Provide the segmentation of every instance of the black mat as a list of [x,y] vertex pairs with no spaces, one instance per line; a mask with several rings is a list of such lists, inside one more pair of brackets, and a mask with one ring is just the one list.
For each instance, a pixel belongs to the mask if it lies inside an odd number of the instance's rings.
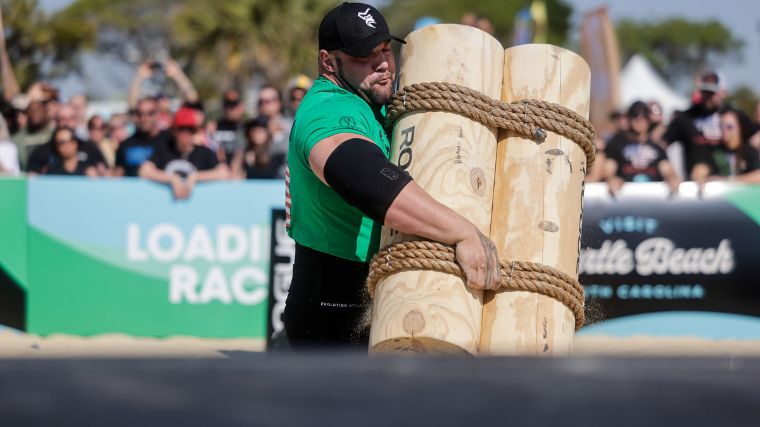
[[760,359],[730,358],[702,359],[652,359],[577,358],[548,360],[505,358],[482,359],[372,358],[347,354],[254,354],[231,351],[229,359],[203,360],[0,360],[0,426],[59,425],[146,426],[244,425],[249,426],[482,426],[760,426]]

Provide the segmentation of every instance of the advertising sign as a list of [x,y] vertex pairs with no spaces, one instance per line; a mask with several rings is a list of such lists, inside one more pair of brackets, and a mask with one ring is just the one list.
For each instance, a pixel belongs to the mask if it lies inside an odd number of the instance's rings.
[[271,346],[273,338],[283,333],[284,329],[282,318],[293,272],[293,263],[295,255],[295,242],[288,236],[285,226],[286,218],[285,209],[278,208],[271,211],[270,268],[269,279],[269,306],[267,328],[267,343]]
[[590,320],[608,320],[587,330],[618,334],[690,335],[708,337],[760,338],[760,256],[760,187],[737,187],[715,184],[703,195],[698,195],[692,183],[682,184],[681,194],[668,198],[661,184],[639,184],[614,199],[608,196],[605,186],[587,186],[583,223],[582,248],[579,266],[580,278],[586,290]]
[[283,206],[284,194],[283,182],[229,182],[198,185],[188,201],[175,201],[168,187],[138,180],[92,180],[73,178],[38,178],[28,180],[29,253],[28,330],[37,334],[66,333],[85,335],[114,332],[145,336],[189,335],[204,337],[265,337],[269,274],[269,225],[271,208]]

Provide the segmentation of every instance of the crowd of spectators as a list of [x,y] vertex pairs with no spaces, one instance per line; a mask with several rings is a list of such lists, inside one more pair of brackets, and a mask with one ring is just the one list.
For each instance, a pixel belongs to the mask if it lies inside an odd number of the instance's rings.
[[[295,113],[301,100],[312,84],[307,76],[295,77],[286,87],[287,99],[283,99],[280,88],[270,85],[261,86],[254,108],[248,109],[241,89],[230,88],[221,94],[219,114],[208,114],[193,84],[176,62],[169,59],[162,62],[147,61],[139,66],[128,91],[128,110],[107,115],[95,113],[88,116],[88,99],[83,95],[75,95],[62,103],[57,89],[45,83],[36,83],[25,93],[17,94],[3,104],[0,122],[0,175],[75,175],[95,177],[141,177],[170,185],[177,199],[188,197],[197,181],[231,179],[271,179],[284,178],[289,135]],[[162,94],[146,96],[146,85],[167,85],[170,80],[179,92],[179,103]]]
[[[83,95],[76,95],[62,103],[56,88],[44,83],[36,83],[25,93],[18,94],[3,104],[0,120],[0,175],[77,175],[95,177],[140,177],[170,185],[176,197],[183,198],[190,194],[196,182],[227,179],[284,179],[289,135],[295,113],[311,82],[307,76],[297,76],[286,86],[286,99],[278,87],[266,85],[259,89],[254,108],[247,109],[243,94],[238,88],[229,88],[220,95],[218,113],[208,115],[194,85],[175,61],[168,59],[162,62],[147,61],[139,66],[128,91],[128,111],[88,116],[88,99]],[[662,108],[655,100],[641,100],[610,116],[610,130],[597,141],[597,161],[587,175],[587,181],[605,181],[613,196],[627,182],[665,182],[675,194],[681,181],[693,180],[703,189],[706,182],[720,180],[760,184],[760,103],[752,116],[724,102],[725,89],[719,73],[707,70],[699,75],[689,109],[674,113],[667,123],[664,119]],[[179,93],[179,104],[160,92],[157,96],[144,96],[146,83],[165,85],[171,80]]]
[[707,70],[700,74],[692,97],[692,105],[684,111],[676,111],[669,122],[665,124],[661,106],[655,101],[636,101],[625,111],[615,111],[610,117],[612,131],[597,141],[597,161],[587,176],[587,181],[606,181],[611,194],[615,195],[625,182],[666,182],[673,193],[677,192],[681,181],[688,180],[696,182],[702,191],[708,181],[733,181],[747,183],[760,183],[760,102],[754,112],[754,117],[725,102],[725,89],[719,72]]

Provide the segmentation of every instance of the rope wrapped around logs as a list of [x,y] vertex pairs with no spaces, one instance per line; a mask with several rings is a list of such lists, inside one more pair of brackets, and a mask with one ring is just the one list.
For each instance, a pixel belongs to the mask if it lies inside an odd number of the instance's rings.
[[595,130],[589,121],[574,111],[559,104],[533,99],[529,99],[507,103],[492,98],[476,90],[456,84],[441,82],[414,83],[401,89],[393,96],[388,106],[385,127],[389,130],[398,118],[407,113],[418,111],[441,111],[457,113],[489,127],[494,127],[511,131],[540,143],[546,139],[546,131],[551,131],[570,139],[578,145],[585,153],[588,169],[593,165],[595,157]]
[[[409,241],[388,246],[379,251],[371,260],[367,284],[370,295],[374,298],[375,289],[378,283],[387,276],[399,272],[415,270],[428,270],[451,274],[464,278],[464,273],[460,265],[456,262],[455,249],[448,245],[430,241]],[[574,313],[576,331],[585,323],[584,308],[584,290],[578,281],[560,270],[541,264],[522,261],[507,261],[500,261],[501,279],[500,289],[533,292],[553,298],[568,307]]]

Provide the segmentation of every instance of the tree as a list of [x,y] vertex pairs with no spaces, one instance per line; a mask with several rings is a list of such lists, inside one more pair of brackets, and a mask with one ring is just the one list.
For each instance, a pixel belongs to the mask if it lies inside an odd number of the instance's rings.
[[727,98],[727,102],[748,113],[750,116],[754,114],[756,106],[760,101],[760,97],[749,86],[743,85],[734,90]]
[[337,4],[339,0],[197,0],[190,2],[178,0],[77,0],[59,14],[69,16],[79,16],[97,24],[100,30],[98,45],[99,52],[109,52],[128,61],[137,61],[168,54],[184,65],[185,70],[203,95],[208,96],[234,84],[241,85],[257,74],[263,75],[271,83],[280,85],[299,72],[316,73],[316,52],[318,25],[325,13]]
[[83,47],[92,46],[96,31],[94,25],[75,16],[62,19],[56,16],[49,17],[39,9],[37,0],[0,0],[0,6],[3,11],[3,25],[7,52],[14,70],[15,76],[22,88],[27,88],[35,81],[43,77],[52,77],[77,67],[76,54]]
[[617,23],[616,30],[623,60],[627,61],[631,56],[637,53],[643,54],[663,76],[672,83],[683,77],[690,77],[700,70],[710,66],[718,59],[723,58],[741,61],[741,52],[744,42],[734,36],[730,30],[717,21],[695,22],[680,18],[672,18],[658,22],[622,20]]
[[[513,33],[515,16],[520,9],[530,6],[531,0],[510,1],[498,0],[483,0],[476,2],[469,0],[392,0],[387,6],[383,8],[383,12],[392,30],[402,36],[411,31],[416,21],[420,18],[426,16],[433,16],[445,23],[459,23],[465,13],[473,13],[488,18],[494,26],[494,36],[506,47],[510,46]],[[566,43],[573,8],[563,0],[546,0],[546,4],[548,19],[548,43],[562,46]]]

